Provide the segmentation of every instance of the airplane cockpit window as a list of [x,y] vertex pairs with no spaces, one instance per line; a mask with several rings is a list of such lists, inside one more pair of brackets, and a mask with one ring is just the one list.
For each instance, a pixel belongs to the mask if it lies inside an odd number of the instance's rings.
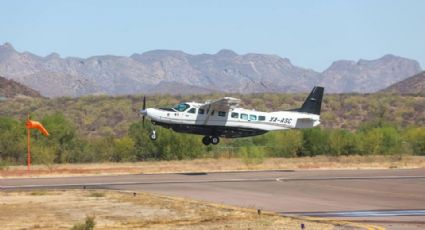
[[182,112],[186,110],[190,107],[189,105],[185,103],[180,103],[182,104],[179,104],[173,108],[177,111]]
[[192,108],[188,110],[188,114],[189,113],[195,114],[196,112],[196,108]]

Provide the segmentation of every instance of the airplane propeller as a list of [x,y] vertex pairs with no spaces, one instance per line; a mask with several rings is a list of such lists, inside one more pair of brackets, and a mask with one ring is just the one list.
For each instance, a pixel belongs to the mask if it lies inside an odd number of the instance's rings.
[[[146,98],[144,95],[143,100],[143,107],[142,107],[145,112],[146,110]],[[142,119],[143,125],[144,127],[145,123],[145,114]]]
[[146,98],[144,95],[143,100],[142,111],[141,109],[140,113],[142,117],[142,125],[144,129],[145,126],[145,117],[147,113],[146,108]]
[[[140,114],[142,117],[142,127],[145,128],[145,116],[149,115],[147,114],[146,103],[146,98],[144,95],[143,99],[143,103],[141,111],[140,109]],[[152,140],[156,140],[157,138],[156,132],[155,129],[152,129],[151,133],[149,134],[149,138]]]

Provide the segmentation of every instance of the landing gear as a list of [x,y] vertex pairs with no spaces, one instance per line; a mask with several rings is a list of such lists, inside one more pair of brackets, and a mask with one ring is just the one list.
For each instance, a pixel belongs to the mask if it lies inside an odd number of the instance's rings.
[[202,140],[202,143],[205,145],[213,144],[214,145],[218,144],[220,141],[219,137],[215,136],[204,136]]
[[208,136],[204,136],[202,140],[202,143],[205,145],[209,145],[210,144],[210,140]]
[[218,137],[214,136],[212,136],[210,137],[210,141],[213,145],[217,145],[219,142],[220,141]]
[[156,131],[155,130],[151,130],[153,131],[149,134],[149,138],[153,141],[155,141],[157,138]]

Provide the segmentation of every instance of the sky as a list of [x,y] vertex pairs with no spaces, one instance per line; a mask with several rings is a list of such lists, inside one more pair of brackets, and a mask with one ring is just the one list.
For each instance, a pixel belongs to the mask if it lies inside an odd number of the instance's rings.
[[64,57],[87,57],[107,54],[124,56],[156,49],[181,50],[190,54],[215,53],[222,49],[231,49],[239,54],[254,53],[274,54],[290,59],[294,65],[322,72],[336,60],[376,59],[386,54],[391,54],[417,60],[425,68],[425,1],[421,0],[278,0],[168,0],[135,1],[127,0],[0,0],[0,43],[10,42],[19,52],[27,51],[42,56],[55,52]]

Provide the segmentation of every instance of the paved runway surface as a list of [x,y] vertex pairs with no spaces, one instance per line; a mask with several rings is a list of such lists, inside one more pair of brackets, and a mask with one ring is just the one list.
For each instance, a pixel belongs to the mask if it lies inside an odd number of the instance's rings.
[[278,212],[287,215],[305,215],[327,217],[360,221],[382,225],[390,229],[425,229],[425,169],[409,169],[403,170],[394,169],[390,170],[312,170],[292,171],[288,170],[274,171],[243,172],[203,173],[171,174],[151,174],[53,178],[37,178],[1,179],[0,185],[2,190],[15,189],[54,188],[98,188],[124,190],[145,191],[190,198],[246,207]]

